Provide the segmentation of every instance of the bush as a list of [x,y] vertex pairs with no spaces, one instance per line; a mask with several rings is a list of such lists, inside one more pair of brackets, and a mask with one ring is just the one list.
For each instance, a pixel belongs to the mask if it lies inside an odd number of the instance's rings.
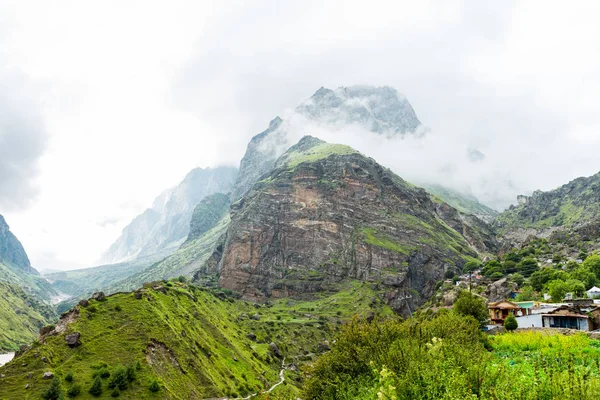
[[149,386],[149,390],[154,393],[159,391],[160,389],[160,385],[156,379],[154,379],[150,382]]
[[88,391],[91,395],[98,397],[102,394],[102,381],[99,375],[96,375],[92,384],[92,385]]
[[508,316],[505,321],[504,324],[505,329],[510,332],[516,330],[518,327],[518,322],[514,315],[512,315],[512,314]]
[[72,382],[73,380],[73,374],[70,370],[65,376],[65,378],[64,378],[66,382]]
[[111,393],[111,397],[115,398],[120,396],[120,392],[118,388],[114,388],[114,389]]
[[118,366],[113,372],[107,386],[111,389],[117,388],[121,390],[126,390],[129,382],[128,377],[127,369],[122,366]]
[[81,393],[81,386],[77,384],[76,384],[72,386],[67,390],[67,396],[71,398],[73,398],[77,396]]
[[110,372],[106,366],[103,366],[98,370],[93,373],[92,376],[93,377],[95,378],[97,376],[103,379],[107,378],[110,376]]
[[454,303],[453,310],[458,314],[464,316],[471,316],[482,326],[487,323],[489,315],[488,309],[484,299],[467,291],[461,291],[458,296],[456,302]]
[[58,377],[54,377],[50,385],[46,391],[42,393],[42,398],[46,400],[55,400],[59,399],[62,395],[62,389],[60,385],[60,380]]

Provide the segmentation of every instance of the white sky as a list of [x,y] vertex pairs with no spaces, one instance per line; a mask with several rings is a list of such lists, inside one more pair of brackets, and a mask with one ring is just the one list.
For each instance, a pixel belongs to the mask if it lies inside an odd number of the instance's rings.
[[568,2],[550,1],[314,1],[294,2],[270,1],[8,1],[0,0],[0,175],[0,209],[38,269],[88,267],[118,236],[124,225],[150,205],[154,197],[183,178],[194,166],[237,165],[250,137],[266,128],[269,121],[314,93],[321,86],[332,88],[357,84],[391,85],[408,97],[422,123],[430,127],[438,143],[460,140],[485,152],[498,168],[492,179],[505,180],[500,193],[507,198],[536,189],[550,189],[581,175],[590,175],[600,170],[600,119],[598,95],[600,87],[600,3],[593,1]]

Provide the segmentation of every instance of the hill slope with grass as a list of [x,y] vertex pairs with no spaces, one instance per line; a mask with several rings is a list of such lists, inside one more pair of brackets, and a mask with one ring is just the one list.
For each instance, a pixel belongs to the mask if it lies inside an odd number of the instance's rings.
[[0,281],[0,352],[11,351],[15,351],[21,346],[31,343],[38,335],[39,329],[55,319],[56,315],[51,307],[45,304],[35,297],[23,290],[20,286]]
[[582,177],[549,192],[535,191],[531,197],[519,196],[519,206],[513,206],[499,215],[494,223],[499,233],[515,235],[521,232],[547,236],[556,230],[565,229],[579,229],[590,223],[598,223],[600,212],[600,173],[589,177]]
[[[100,301],[91,299],[63,316],[60,321],[10,363],[0,368],[0,399],[39,399],[51,389],[66,393],[79,391],[77,398],[111,398],[116,386],[121,399],[203,399],[244,396],[271,388],[283,375],[286,381],[271,393],[275,399],[297,398],[300,375],[294,366],[282,371],[282,362],[298,365],[325,350],[343,321],[349,320],[354,314],[366,316],[375,313],[389,315],[392,311],[377,298],[379,294],[371,285],[354,283],[338,287],[336,293],[322,296],[311,301],[281,300],[264,306],[234,299],[222,291],[211,291],[173,281],[153,283],[133,293],[118,293]],[[97,379],[100,393],[97,397],[89,393]],[[53,389],[53,379],[43,379],[44,373],[51,373],[56,378]]]

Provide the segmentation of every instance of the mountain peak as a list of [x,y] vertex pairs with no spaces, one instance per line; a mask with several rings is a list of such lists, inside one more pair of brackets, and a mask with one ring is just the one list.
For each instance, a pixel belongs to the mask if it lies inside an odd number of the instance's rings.
[[379,87],[366,85],[356,85],[348,87],[340,87],[334,90],[322,87],[296,109],[300,113],[312,119],[322,123],[341,123],[358,124],[376,133],[400,134],[414,133],[421,124],[408,100],[395,89],[388,86]]

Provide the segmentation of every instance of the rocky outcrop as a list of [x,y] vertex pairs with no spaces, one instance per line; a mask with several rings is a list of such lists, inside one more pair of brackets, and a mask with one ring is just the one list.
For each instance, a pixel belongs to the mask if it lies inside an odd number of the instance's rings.
[[66,335],[65,338],[66,343],[69,347],[73,348],[77,347],[81,345],[80,339],[81,335],[79,332],[74,332],[74,333]]
[[198,238],[216,225],[229,211],[229,195],[218,193],[206,197],[195,207],[190,224],[190,231],[187,239],[183,246]]
[[511,293],[517,290],[517,285],[514,283],[509,281],[508,278],[503,278],[491,284],[486,288],[485,295],[489,302],[496,302],[508,299],[510,298]]
[[380,284],[385,290],[385,301],[400,312],[407,314],[434,294],[436,284],[447,269],[462,266],[469,257],[477,257],[476,249],[484,250],[493,241],[449,205],[441,212],[425,190],[413,186],[370,159],[345,146],[328,144],[312,137],[305,137],[278,160],[272,173],[264,178],[242,199],[231,207],[231,219],[218,268],[220,274],[219,285],[242,294],[245,298],[259,300],[269,297],[294,296],[331,289],[335,283],[347,279],[358,279]]

